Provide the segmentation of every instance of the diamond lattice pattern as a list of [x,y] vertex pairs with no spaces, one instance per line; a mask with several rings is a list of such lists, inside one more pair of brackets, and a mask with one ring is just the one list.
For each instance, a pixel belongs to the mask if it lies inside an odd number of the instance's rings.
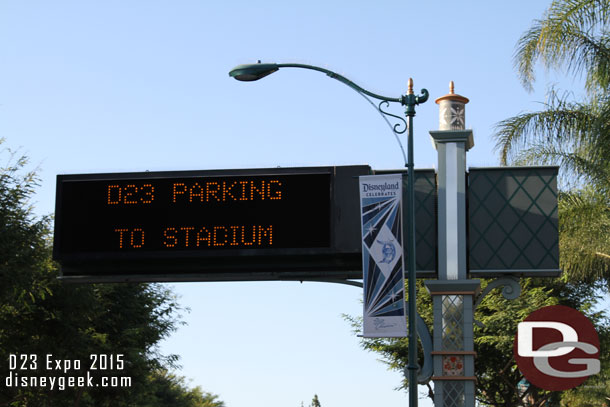
[[446,381],[443,384],[443,406],[448,407],[463,407],[465,404],[465,395],[464,382],[458,381],[454,382]]
[[464,311],[463,300],[463,296],[459,295],[444,295],[442,301],[442,323],[443,327],[442,338],[443,350],[463,350],[463,324],[464,320],[463,317]]
[[469,203],[469,261],[471,270],[525,270],[558,269],[558,226],[556,168],[525,167],[521,168],[509,167],[505,169],[471,169],[469,175],[468,197]]

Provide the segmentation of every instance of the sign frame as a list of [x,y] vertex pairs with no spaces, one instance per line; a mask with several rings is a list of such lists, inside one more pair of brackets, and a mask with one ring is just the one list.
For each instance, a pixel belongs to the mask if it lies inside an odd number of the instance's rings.
[[[217,170],[110,173],[57,175],[56,211],[53,258],[61,264],[61,280],[73,282],[153,282],[204,281],[325,280],[362,279],[359,232],[358,184],[357,176],[371,174],[370,166],[358,165],[354,166],[299,167]],[[88,253],[81,255],[68,255],[61,250],[61,235],[66,232],[62,227],[63,188],[66,182],[91,181],[105,181],[148,180],[164,178],[177,178],[308,175],[306,174],[328,174],[330,178],[330,247],[296,248],[274,248],[230,249],[197,251],[178,251],[174,253],[161,253],[149,252],[145,254],[123,253],[106,256],[102,253]]]

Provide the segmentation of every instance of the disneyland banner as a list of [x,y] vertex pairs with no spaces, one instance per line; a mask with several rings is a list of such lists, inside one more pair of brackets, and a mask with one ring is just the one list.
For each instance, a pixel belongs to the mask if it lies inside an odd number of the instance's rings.
[[359,180],[361,207],[362,242],[364,293],[364,314],[363,337],[407,337],[405,309],[402,210],[402,175],[398,174],[389,175],[361,176]]

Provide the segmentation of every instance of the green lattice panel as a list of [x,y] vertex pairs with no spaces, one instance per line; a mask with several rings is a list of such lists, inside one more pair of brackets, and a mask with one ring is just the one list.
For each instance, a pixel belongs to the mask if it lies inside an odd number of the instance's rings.
[[470,168],[468,178],[468,200],[469,232],[468,239],[470,272],[479,276],[494,276],[498,274],[514,274],[538,276],[549,276],[559,274],[557,189],[557,167],[503,167],[499,168]]
[[416,171],[415,184],[415,194],[416,242],[416,257],[417,271],[427,271],[436,273],[437,222],[436,207],[436,175],[434,170],[423,170]]
[[[432,277],[436,275],[437,265],[436,259],[437,253],[437,212],[436,175],[434,169],[416,169],[414,190],[415,194],[416,241],[416,268],[418,277]],[[405,174],[403,187],[406,192],[407,184],[406,170],[384,170],[375,172],[376,174],[399,173]],[[404,215],[406,215],[407,210],[405,205]]]

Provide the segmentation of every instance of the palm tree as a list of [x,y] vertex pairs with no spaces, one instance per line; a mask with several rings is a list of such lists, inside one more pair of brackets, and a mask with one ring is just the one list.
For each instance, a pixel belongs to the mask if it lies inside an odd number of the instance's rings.
[[567,94],[561,95],[553,89],[543,111],[523,113],[500,122],[497,127],[495,136],[503,164],[557,164],[561,166],[560,177],[562,188],[559,200],[561,266],[569,280],[596,284],[610,288],[610,0],[554,0],[541,20],[536,20],[531,28],[519,40],[515,56],[515,65],[524,86],[530,90],[535,80],[535,66],[539,61],[547,69],[565,69],[567,75],[585,75],[585,101],[576,101]]

